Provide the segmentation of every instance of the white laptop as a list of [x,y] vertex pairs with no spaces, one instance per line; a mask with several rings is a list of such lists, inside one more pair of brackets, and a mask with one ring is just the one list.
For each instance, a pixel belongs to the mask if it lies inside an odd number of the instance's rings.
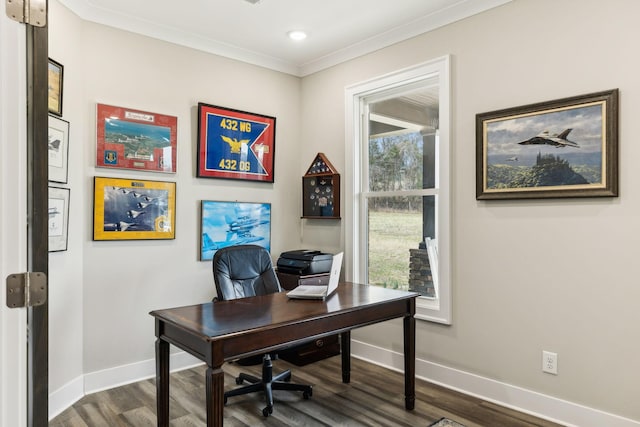
[[329,281],[328,285],[300,285],[287,293],[287,297],[295,299],[316,299],[323,300],[332,294],[337,289],[339,281],[343,257],[343,252],[334,255],[332,262]]

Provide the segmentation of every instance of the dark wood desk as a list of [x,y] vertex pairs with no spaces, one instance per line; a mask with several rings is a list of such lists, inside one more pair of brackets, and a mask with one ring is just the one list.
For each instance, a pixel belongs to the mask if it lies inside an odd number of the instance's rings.
[[156,355],[157,426],[169,427],[169,344],[173,344],[208,364],[206,376],[207,427],[223,426],[224,387],[224,376],[222,366],[225,361],[277,349],[284,346],[330,335],[340,333],[342,349],[342,376],[344,384],[350,382],[350,333],[352,329],[396,318],[403,317],[404,338],[405,406],[408,411],[415,408],[415,300],[417,293],[400,291],[349,283],[341,283],[337,291],[325,301],[289,300],[284,292],[262,296],[152,311],[151,315],[155,317]]

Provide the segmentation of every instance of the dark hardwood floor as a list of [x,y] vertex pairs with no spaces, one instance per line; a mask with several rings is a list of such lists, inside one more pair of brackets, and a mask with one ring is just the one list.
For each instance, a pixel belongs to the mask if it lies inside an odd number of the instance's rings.
[[[299,392],[274,391],[275,402],[273,414],[267,418],[262,417],[262,409],[265,405],[261,393],[230,398],[224,412],[224,421],[226,427],[245,426],[355,426],[404,426],[409,427],[426,426],[442,417],[448,417],[468,427],[552,427],[558,425],[420,380],[416,380],[416,407],[412,412],[404,409],[403,374],[352,358],[351,384],[342,384],[341,379],[340,355],[310,365],[299,367],[282,360],[274,361],[276,373],[287,368],[292,368],[294,382],[313,384],[313,396],[305,401]],[[155,379],[150,379],[86,396],[49,422],[49,427],[94,427],[155,426]],[[205,395],[204,366],[171,374],[171,401],[170,414],[172,427],[205,427]],[[234,377],[240,372],[249,372],[259,375],[260,366],[239,366],[235,364],[225,364],[225,389],[236,387]]]

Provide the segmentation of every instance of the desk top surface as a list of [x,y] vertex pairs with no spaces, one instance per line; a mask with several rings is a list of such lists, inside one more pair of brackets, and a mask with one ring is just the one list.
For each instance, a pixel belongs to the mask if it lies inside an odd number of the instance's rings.
[[284,292],[260,296],[225,301],[221,301],[152,311],[151,315],[160,320],[190,330],[199,335],[212,338],[231,335],[258,328],[276,327],[283,324],[301,323],[322,317],[327,317],[341,313],[396,301],[415,299],[420,294],[413,292],[408,292],[346,282],[341,282],[337,291],[325,300],[301,300],[289,299]]

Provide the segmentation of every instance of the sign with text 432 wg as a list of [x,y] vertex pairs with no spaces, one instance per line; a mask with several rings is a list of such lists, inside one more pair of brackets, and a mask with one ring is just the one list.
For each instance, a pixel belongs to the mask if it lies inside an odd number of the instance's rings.
[[197,177],[235,179],[268,182],[274,183],[275,133],[276,118],[268,116],[199,103],[198,108],[198,140]]

